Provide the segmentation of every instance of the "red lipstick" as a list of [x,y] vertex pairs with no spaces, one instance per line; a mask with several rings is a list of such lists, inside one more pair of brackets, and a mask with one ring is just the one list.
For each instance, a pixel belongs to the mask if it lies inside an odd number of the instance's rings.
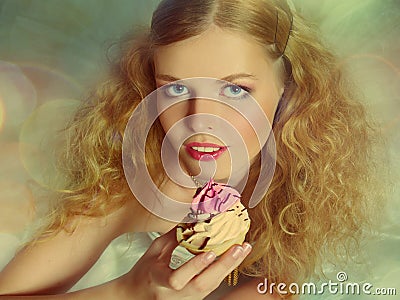
[[212,156],[212,158],[207,156],[202,159],[205,160],[218,159],[220,155],[226,151],[228,147],[217,145],[218,144],[208,143],[192,142],[185,145],[185,148],[188,154],[193,158],[197,160],[200,160],[203,156],[208,155]]

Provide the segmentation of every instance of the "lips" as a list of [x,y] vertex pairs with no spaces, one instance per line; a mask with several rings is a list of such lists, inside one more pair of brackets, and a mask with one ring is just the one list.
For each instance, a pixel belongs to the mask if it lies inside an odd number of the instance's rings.
[[192,142],[185,145],[185,148],[188,154],[193,158],[197,160],[206,160],[216,159],[227,150],[227,146],[221,146],[216,144],[210,143],[206,143]]

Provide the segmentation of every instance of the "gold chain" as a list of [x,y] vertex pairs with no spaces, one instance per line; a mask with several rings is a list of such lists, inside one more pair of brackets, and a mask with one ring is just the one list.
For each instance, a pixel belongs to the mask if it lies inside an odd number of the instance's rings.
[[200,188],[204,186],[205,185],[203,185],[192,175],[190,175],[191,178],[197,187]]
[[239,271],[237,267],[232,271],[232,272],[228,274],[228,276],[224,279],[228,286],[236,286],[238,284],[239,278]]

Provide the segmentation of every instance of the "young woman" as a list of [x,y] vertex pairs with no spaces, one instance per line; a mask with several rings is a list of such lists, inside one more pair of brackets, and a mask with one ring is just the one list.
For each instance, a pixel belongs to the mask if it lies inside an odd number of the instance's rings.
[[[283,283],[300,282],[314,274],[324,259],[328,259],[332,253],[339,257],[357,244],[369,217],[373,167],[372,155],[373,132],[362,106],[355,98],[334,56],[321,44],[313,31],[301,17],[283,0],[165,0],[160,3],[153,16],[150,30],[130,40],[108,79],[77,112],[66,132],[68,140],[63,159],[68,183],[57,204],[49,215],[48,223],[33,242],[19,252],[0,274],[0,292],[4,297],[42,295],[39,299],[65,298],[80,299],[201,299],[213,293],[228,274],[238,267],[241,274],[238,286],[229,289],[226,299],[241,299],[246,296],[274,299],[290,295],[286,289],[263,295],[256,290],[261,278],[268,278],[269,282]],[[206,147],[216,148],[214,177],[216,181],[225,182],[245,166],[250,168],[242,193],[242,201],[247,208],[252,222],[245,244],[234,246],[217,259],[212,252],[197,255],[176,270],[169,268],[171,253],[177,245],[174,229],[179,220],[153,212],[143,207],[143,201],[157,202],[158,196],[148,192],[141,200],[128,184],[144,171],[137,167],[141,153],[130,153],[135,178],[125,177],[122,155],[123,137],[134,140],[143,134],[140,117],[133,131],[125,132],[129,119],[156,88],[159,116],[146,134],[145,164],[153,183],[163,195],[180,203],[190,203],[196,188],[179,184],[168,176],[161,153],[164,140],[183,141],[174,148],[182,172],[196,182],[201,180],[199,165],[207,154]],[[66,293],[90,268],[113,239],[126,232],[158,232],[162,234],[127,274],[102,285],[71,293]],[[275,171],[261,198],[251,205],[254,190],[262,173],[262,154],[272,134],[276,151]],[[249,103],[256,103],[273,128],[258,129],[259,121],[246,108]],[[230,136],[220,132],[223,123],[241,137],[242,146],[229,140]],[[219,101],[200,95],[203,88],[214,90]],[[236,160],[235,149],[245,146],[247,154]],[[174,105],[162,110],[163,101],[173,101]],[[215,86],[208,85],[210,78],[216,82]],[[214,116],[210,119],[197,117],[205,115]],[[244,113],[234,107],[243,107]]]

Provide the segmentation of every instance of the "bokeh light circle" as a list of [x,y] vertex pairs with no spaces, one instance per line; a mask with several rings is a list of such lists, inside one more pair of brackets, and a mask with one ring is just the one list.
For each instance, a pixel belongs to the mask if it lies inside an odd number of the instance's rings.
[[1,95],[0,96],[0,134],[2,130],[4,125],[4,120],[5,122],[4,117],[5,119],[4,108],[3,101]]
[[37,102],[38,106],[47,102],[59,99],[80,99],[85,88],[72,77],[54,68],[51,68],[45,65],[30,63],[19,63],[18,65],[26,77],[32,83],[36,90],[37,96]]
[[63,130],[66,126],[81,102],[77,100],[69,99],[59,99],[44,103],[40,106],[27,118],[22,127],[19,138],[20,145],[19,148],[21,160],[26,170],[34,181],[40,185],[52,190],[56,190],[64,187],[65,182],[63,176],[58,167],[58,161],[57,157],[60,153],[60,150],[64,147],[65,137]]
[[31,82],[17,65],[4,61],[0,61],[0,126],[7,135],[12,136],[18,131],[20,126],[33,110],[36,106],[37,102],[37,96],[35,88]]

